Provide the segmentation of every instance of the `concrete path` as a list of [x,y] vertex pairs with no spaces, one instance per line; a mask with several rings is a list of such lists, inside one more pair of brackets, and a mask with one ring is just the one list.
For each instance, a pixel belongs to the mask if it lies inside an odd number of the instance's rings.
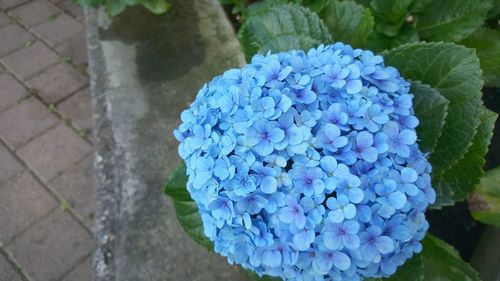
[[95,247],[91,230],[95,205],[92,171],[94,149],[91,142],[90,133],[92,122],[88,76],[86,72],[87,58],[83,11],[69,0],[0,0],[0,281],[50,281],[54,280],[91,281],[91,255]]

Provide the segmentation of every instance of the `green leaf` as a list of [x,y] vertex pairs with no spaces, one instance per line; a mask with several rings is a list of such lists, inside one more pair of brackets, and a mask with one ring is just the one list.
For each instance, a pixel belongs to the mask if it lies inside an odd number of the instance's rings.
[[397,281],[401,280],[408,281],[424,281],[423,270],[423,259],[421,254],[416,254],[410,259],[406,261],[404,265],[397,269],[396,273],[386,280],[391,281]]
[[[483,166],[485,162],[484,158],[488,149],[497,117],[497,114],[485,108],[483,108],[481,116],[481,123],[475,135],[472,143],[464,157],[451,168],[445,172],[442,176],[433,178],[433,186],[438,196],[434,207],[439,207],[443,205],[450,205],[457,201],[465,200],[470,193],[476,186],[479,182],[480,178],[483,174]],[[443,196],[440,194],[447,194],[447,196]]]
[[140,3],[150,11],[155,14],[161,14],[167,12],[171,7],[171,5],[165,0],[140,0]]
[[107,0],[105,3],[105,9],[107,13],[110,17],[113,17],[119,14],[124,11],[127,5],[124,1],[116,0]]
[[351,44],[355,47],[361,47],[366,38],[372,31],[374,24],[374,19],[369,9],[367,9],[362,6],[357,4],[353,1],[343,1],[333,0],[323,11],[321,16],[326,26],[332,35],[335,41],[339,41]]
[[493,7],[489,12],[487,18],[489,19],[493,19],[497,18],[500,14],[500,0],[493,0]]
[[440,0],[431,2],[425,11],[418,15],[417,24],[417,29],[421,38],[430,41],[446,41],[457,42],[466,38],[475,32],[478,28],[482,26],[488,12],[492,7],[491,1],[487,0],[476,1],[466,0]]
[[422,241],[423,249],[422,253],[415,255],[396,271],[394,275],[388,278],[367,279],[367,281],[456,281],[481,281],[477,272],[468,264],[462,260],[458,252],[450,245],[428,233]]
[[192,200],[187,188],[187,181],[186,168],[184,164],[181,164],[170,176],[167,181],[164,191],[166,195],[170,196],[173,200],[176,212],[176,217],[186,233],[196,242],[210,250],[213,248],[213,243],[204,235],[203,224],[196,203]]
[[241,267],[240,267],[243,272],[251,279],[249,280],[258,281],[281,281],[282,279],[277,277],[273,277],[266,275],[260,277],[253,271],[245,269]]
[[409,12],[412,14],[416,14],[421,13],[428,10],[430,5],[429,5],[433,0],[415,0],[409,9]]
[[304,7],[294,4],[284,4],[280,5],[273,5],[269,7],[264,7],[256,11],[250,11],[247,16],[243,27],[239,34],[246,57],[249,59],[254,55],[256,50],[260,53],[271,51],[275,52],[292,50],[293,49],[301,49],[306,50],[321,44],[328,43],[332,41],[330,34],[319,17],[312,11]]
[[314,12],[318,14],[320,14],[327,5],[328,5],[331,0],[305,0],[303,3],[303,5],[309,8]]
[[418,81],[413,81],[411,84],[411,93],[414,95],[413,104],[414,111],[420,122],[417,128],[417,133],[419,140],[419,148],[425,152],[431,152],[435,146],[440,135],[445,122],[445,119],[447,114],[448,100],[439,94],[439,92],[429,86]]
[[480,123],[479,117],[482,108],[481,93],[482,82],[479,62],[474,50],[450,43],[441,43],[433,42],[427,43],[422,42],[400,46],[384,53],[386,65],[397,67],[405,79],[417,80],[429,85],[435,89],[449,101],[448,114],[440,137],[430,157],[430,161],[433,167],[433,176],[439,176],[463,158],[469,147]]
[[469,208],[474,218],[484,223],[494,225],[500,228],[500,166],[487,172],[481,179],[480,183],[469,199]]
[[500,87],[500,31],[483,28],[461,42],[464,45],[471,48],[475,48],[478,56],[480,60],[481,68],[483,71],[483,77],[486,86],[493,87]]
[[394,24],[398,24],[405,19],[408,13],[408,9],[415,0],[374,0],[371,2],[371,6],[375,14],[380,17],[383,21]]
[[458,252],[450,245],[428,233],[422,242],[423,246],[423,252],[422,252],[424,267],[424,281],[481,281],[477,272],[468,264],[462,260]]

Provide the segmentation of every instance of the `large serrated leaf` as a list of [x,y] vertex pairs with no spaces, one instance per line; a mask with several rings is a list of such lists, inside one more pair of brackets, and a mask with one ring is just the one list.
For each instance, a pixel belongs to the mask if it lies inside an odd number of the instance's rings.
[[331,42],[331,36],[321,20],[314,12],[304,7],[294,4],[283,4],[279,5],[274,5],[264,6],[260,9],[249,13],[247,17],[244,25],[239,34],[247,59],[249,59],[254,55],[256,50],[260,53],[265,53],[269,51],[277,52],[298,49],[306,50],[321,44],[325,44]]
[[473,1],[469,0],[440,0],[430,2],[428,8],[423,12],[417,16],[417,28],[421,37],[426,40],[433,41],[446,41],[457,42],[469,36],[482,26],[489,10],[493,7],[490,0]]
[[422,253],[424,265],[424,281],[481,281],[477,272],[468,264],[462,260],[458,252],[450,245],[436,237],[429,234],[428,233],[422,242],[423,246],[423,251]]
[[406,17],[409,8],[415,0],[371,0],[371,6],[375,14],[379,17],[384,21],[389,22],[393,24],[397,24]]
[[481,68],[483,71],[483,77],[486,86],[493,87],[500,87],[500,31],[483,28],[461,42],[461,44],[471,48],[475,48],[478,56],[480,60]]
[[[485,108],[484,108],[481,115],[481,123],[474,137],[473,142],[469,149],[462,159],[457,162],[454,166],[445,172],[442,176],[433,178],[433,186],[438,195],[433,207],[440,207],[444,205],[452,204],[457,201],[465,200],[479,182],[480,178],[483,174],[483,166],[485,162],[484,158],[488,149],[497,117],[497,114]],[[448,194],[451,193],[452,197],[446,197],[442,194]]]
[[367,9],[362,6],[357,4],[353,1],[343,1],[333,0],[323,10],[321,16],[326,26],[332,35],[335,41],[339,41],[353,45],[355,47],[361,47],[366,38],[372,31],[374,24],[374,19],[369,9]]
[[439,176],[463,158],[469,147],[480,123],[479,119],[482,107],[481,92],[482,83],[479,62],[474,50],[450,43],[429,42],[429,43],[420,42],[401,46],[385,52],[384,55],[386,64],[396,67],[406,79],[422,81],[435,89],[449,101],[447,118],[440,137],[430,157],[430,161],[433,167],[433,176]]
[[160,14],[167,12],[171,7],[170,3],[169,3],[165,0],[139,0],[140,3],[146,8],[153,13],[157,15]]
[[484,223],[494,225],[500,228],[500,166],[487,172],[481,179],[480,183],[469,199],[469,208],[474,218]]
[[176,217],[186,233],[196,242],[210,250],[213,248],[213,244],[204,234],[202,220],[196,203],[192,200],[187,188],[187,183],[186,168],[184,164],[181,164],[169,177],[165,186],[164,192],[173,199],[176,212]]
[[413,81],[411,84],[411,92],[414,96],[413,101],[413,106],[415,113],[419,120],[419,125],[417,128],[417,133],[419,141],[419,148],[425,152],[432,152],[433,149],[440,135],[445,122],[445,119],[447,115],[448,100],[439,94],[439,92],[431,87],[418,81]]
[[402,280],[409,281],[424,281],[423,268],[423,258],[421,254],[415,254],[412,258],[405,262],[405,264],[399,268],[397,270],[395,274],[386,280],[391,281],[398,281]]

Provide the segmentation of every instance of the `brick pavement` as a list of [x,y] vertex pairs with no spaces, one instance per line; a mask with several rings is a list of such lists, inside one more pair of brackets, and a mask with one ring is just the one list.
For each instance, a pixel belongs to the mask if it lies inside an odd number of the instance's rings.
[[0,281],[91,281],[91,256],[94,246],[91,229],[95,203],[92,173],[94,149],[90,137],[92,124],[89,85],[86,69],[87,62],[83,11],[69,0],[0,0]]

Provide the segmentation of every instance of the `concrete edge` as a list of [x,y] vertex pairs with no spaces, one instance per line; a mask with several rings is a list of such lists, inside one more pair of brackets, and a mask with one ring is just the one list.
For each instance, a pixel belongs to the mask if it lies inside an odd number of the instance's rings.
[[98,34],[98,10],[93,8],[84,8],[86,26],[90,83],[94,127],[93,138],[97,147],[94,160],[95,172],[94,182],[96,187],[96,198],[97,202],[94,223],[94,234],[96,241],[96,249],[93,255],[92,267],[93,271],[93,281],[108,281],[115,280],[115,270],[114,253],[116,226],[115,220],[119,214],[120,177],[116,175],[116,165],[121,162],[116,160],[119,154],[115,153],[116,145],[108,115],[110,111],[106,95],[107,77],[98,74],[105,73],[105,64]]

